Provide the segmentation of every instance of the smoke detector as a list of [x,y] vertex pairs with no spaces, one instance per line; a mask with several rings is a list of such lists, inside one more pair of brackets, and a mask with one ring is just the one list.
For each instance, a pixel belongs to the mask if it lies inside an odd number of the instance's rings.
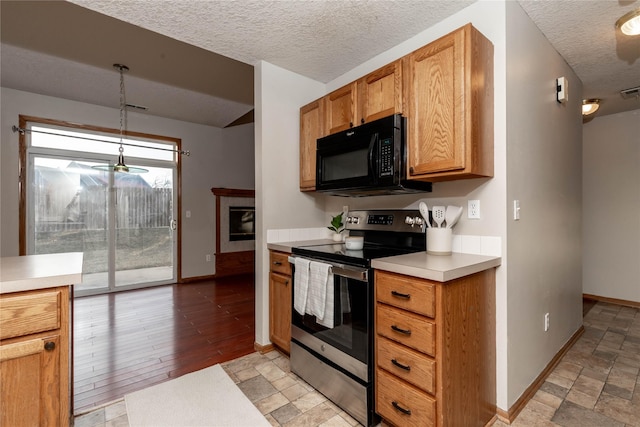
[[640,97],[640,86],[632,88],[626,89],[620,91],[622,98],[627,99],[636,98]]

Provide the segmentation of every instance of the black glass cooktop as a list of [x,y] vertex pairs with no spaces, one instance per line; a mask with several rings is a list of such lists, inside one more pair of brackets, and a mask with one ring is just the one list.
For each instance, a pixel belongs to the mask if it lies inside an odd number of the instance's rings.
[[347,250],[343,243],[338,243],[334,244],[320,245],[315,246],[297,247],[292,248],[292,253],[310,258],[360,266],[369,268],[372,259],[404,254],[420,251],[420,248],[402,248],[384,247],[372,245],[365,245],[362,250]]

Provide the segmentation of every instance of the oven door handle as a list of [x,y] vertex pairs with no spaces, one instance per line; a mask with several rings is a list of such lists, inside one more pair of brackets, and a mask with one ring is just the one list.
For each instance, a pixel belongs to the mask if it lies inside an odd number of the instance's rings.
[[341,264],[332,262],[328,262],[323,260],[316,260],[305,257],[288,256],[289,262],[295,266],[295,258],[301,258],[306,259],[310,261],[322,262],[328,264],[332,266],[332,273],[337,276],[344,277],[355,280],[364,282],[368,282],[369,274],[369,270],[365,268],[358,267]]

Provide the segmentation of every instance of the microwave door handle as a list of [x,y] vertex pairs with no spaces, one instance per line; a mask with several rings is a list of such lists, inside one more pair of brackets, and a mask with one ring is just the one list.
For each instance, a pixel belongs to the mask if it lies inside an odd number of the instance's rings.
[[376,149],[378,140],[378,134],[376,133],[372,135],[371,140],[369,146],[369,150],[368,154],[369,166],[370,176],[377,182],[378,175],[375,169],[375,165],[374,150]]

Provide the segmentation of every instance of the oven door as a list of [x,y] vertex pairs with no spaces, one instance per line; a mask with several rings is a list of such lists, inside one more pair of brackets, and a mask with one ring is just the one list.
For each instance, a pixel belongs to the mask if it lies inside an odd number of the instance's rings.
[[[369,269],[328,262],[332,265],[334,285],[334,324],[332,328],[328,328],[322,325],[317,321],[315,316],[299,313],[292,307],[292,339],[303,345],[366,382],[370,376],[368,367],[371,362],[371,356],[370,351],[372,343],[373,323],[373,276]],[[292,287],[293,297],[295,302],[296,283]],[[294,256],[289,258],[295,270]]]

